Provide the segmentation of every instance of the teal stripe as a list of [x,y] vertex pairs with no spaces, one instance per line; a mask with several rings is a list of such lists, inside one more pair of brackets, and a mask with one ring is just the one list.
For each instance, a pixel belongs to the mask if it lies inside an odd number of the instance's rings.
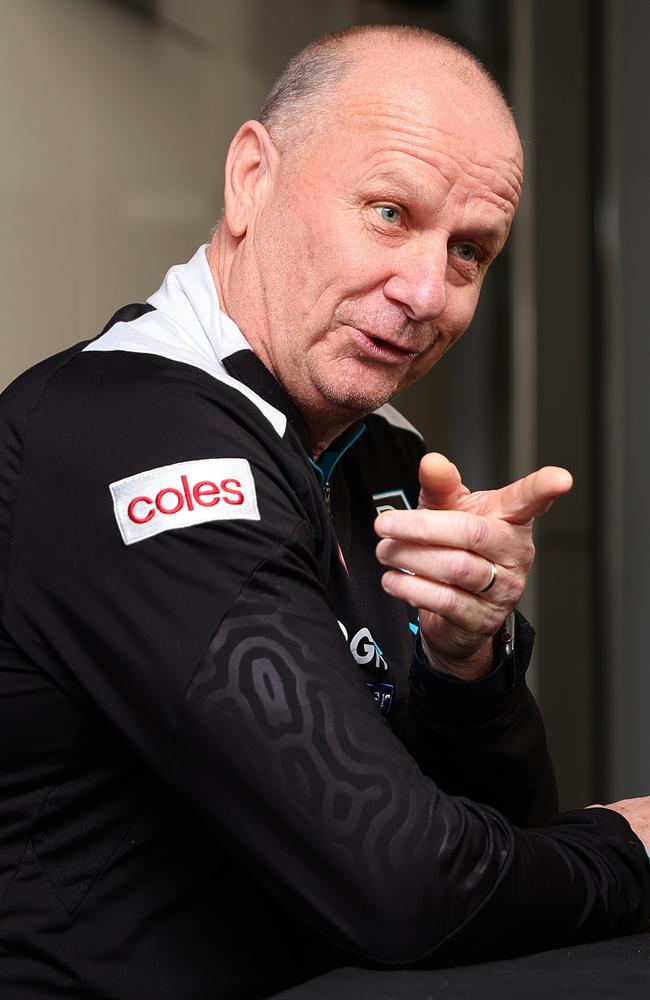
[[362,423],[348,438],[339,449],[327,449],[319,458],[315,463],[310,457],[310,462],[318,474],[321,485],[330,480],[335,467],[346,452],[360,437],[366,429],[366,425]]

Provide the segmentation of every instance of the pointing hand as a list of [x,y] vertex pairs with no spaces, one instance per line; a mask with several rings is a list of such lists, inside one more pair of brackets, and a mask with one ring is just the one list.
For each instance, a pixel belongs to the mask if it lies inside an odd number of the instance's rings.
[[446,670],[466,679],[476,679],[488,673],[492,665],[492,639],[522,595],[534,556],[532,533],[533,520],[547,511],[554,499],[571,490],[572,478],[568,470],[548,466],[498,490],[469,492],[455,466],[440,454],[428,453],[421,461],[419,473],[421,490],[417,511],[385,511],[378,516],[374,527],[381,540],[376,548],[379,562],[391,568],[381,579],[387,592],[419,609],[423,646],[436,669]]

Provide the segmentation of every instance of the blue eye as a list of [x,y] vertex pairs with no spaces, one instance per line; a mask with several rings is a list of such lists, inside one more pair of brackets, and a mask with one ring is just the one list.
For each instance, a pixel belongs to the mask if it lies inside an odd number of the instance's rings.
[[394,224],[400,221],[400,213],[398,209],[392,206],[377,206],[375,210],[376,210],[383,220],[391,224]]
[[461,244],[454,248],[457,254],[463,261],[472,262],[478,259],[478,255],[476,249],[472,245],[466,244]]

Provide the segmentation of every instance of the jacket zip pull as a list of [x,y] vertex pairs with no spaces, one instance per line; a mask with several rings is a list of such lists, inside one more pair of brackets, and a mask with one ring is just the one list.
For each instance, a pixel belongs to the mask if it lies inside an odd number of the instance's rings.
[[322,491],[324,499],[328,512],[331,516],[331,505],[330,501],[331,493],[331,486],[329,481],[327,481],[323,484]]

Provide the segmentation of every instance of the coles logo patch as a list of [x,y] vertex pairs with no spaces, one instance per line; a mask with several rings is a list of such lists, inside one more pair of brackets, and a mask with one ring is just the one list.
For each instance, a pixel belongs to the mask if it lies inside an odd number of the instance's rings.
[[152,469],[110,484],[116,520],[124,543],[129,545],[170,529],[182,528],[210,521],[233,519],[260,520],[254,481],[249,462],[242,458],[221,458],[188,461]]

